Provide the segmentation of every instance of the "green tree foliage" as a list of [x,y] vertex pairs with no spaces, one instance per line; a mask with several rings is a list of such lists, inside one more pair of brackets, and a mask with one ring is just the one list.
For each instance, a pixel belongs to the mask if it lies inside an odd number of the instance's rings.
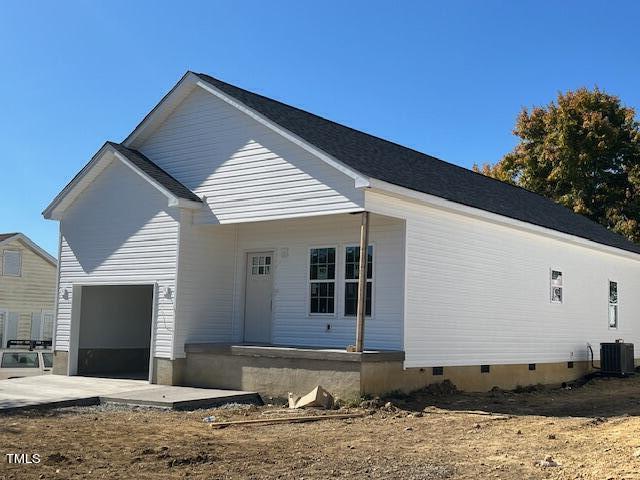
[[558,94],[557,100],[545,106],[521,110],[513,133],[520,139],[517,146],[500,161],[493,165],[473,166],[474,170],[489,176],[518,185],[543,195],[635,241],[640,242],[640,125],[636,119],[634,109],[622,105],[619,98],[597,89],[580,89]]

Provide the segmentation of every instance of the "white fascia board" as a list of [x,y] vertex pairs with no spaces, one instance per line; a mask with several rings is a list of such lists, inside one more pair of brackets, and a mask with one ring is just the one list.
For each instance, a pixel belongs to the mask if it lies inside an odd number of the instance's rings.
[[264,216],[235,219],[230,219],[218,221],[219,224],[224,225],[247,223],[253,223],[270,221],[312,217],[334,215],[345,214],[360,213],[366,210],[362,207],[355,207],[346,209],[314,211],[310,212],[289,214],[282,214],[265,217]]
[[198,80],[196,85],[236,108],[268,128],[317,157],[339,171],[354,179],[357,188],[365,187],[369,185],[369,178],[349,167],[332,156],[293,133],[223,92],[194,74],[193,74]]
[[63,201],[78,187],[84,182],[88,174],[94,170],[103,159],[105,153],[108,149],[112,149],[108,144],[104,144],[100,149],[93,157],[89,163],[83,167],[81,171],[74,177],[70,183],[63,188],[63,189],[52,201],[45,209],[42,213],[45,219],[60,220],[64,208],[58,208]]
[[0,244],[0,248],[5,245],[11,242],[18,240],[25,244],[25,245],[47,261],[51,263],[52,265],[57,266],[57,260],[51,255],[39,246],[24,234],[19,233],[15,235],[4,240]]
[[177,83],[158,103],[151,111],[121,143],[128,147],[138,144],[145,138],[155,125],[162,122],[187,95],[195,86],[200,77],[189,71]]
[[[502,226],[507,226],[522,231],[533,233],[564,242],[623,257],[640,262],[640,254],[606,245],[580,237],[490,212],[461,204],[432,195],[420,192],[376,179],[370,179],[370,190],[398,198],[429,206],[437,209],[455,213],[469,217],[479,219]],[[365,210],[367,208],[365,194]]]

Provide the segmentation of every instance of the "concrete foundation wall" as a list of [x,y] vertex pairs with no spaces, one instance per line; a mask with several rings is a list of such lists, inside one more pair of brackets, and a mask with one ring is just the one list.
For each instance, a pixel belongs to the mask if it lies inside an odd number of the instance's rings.
[[58,375],[68,375],[68,355],[69,355],[67,351],[61,351],[57,350],[59,351],[54,351],[53,358],[53,364],[52,373]]
[[[441,375],[434,375],[433,368],[403,368],[403,360],[384,353],[379,358],[351,357],[345,352],[316,352],[272,350],[265,349],[261,351],[255,347],[237,347],[247,349],[235,351],[216,349],[188,348],[182,375],[173,379],[183,385],[248,390],[272,397],[286,397],[288,391],[298,395],[306,393],[317,385],[321,385],[337,397],[346,400],[358,398],[363,395],[380,395],[393,391],[411,392],[447,380],[451,381],[459,390],[473,392],[489,391],[494,387],[506,389],[538,384],[555,385],[576,380],[592,371],[590,362],[574,362],[570,369],[568,362],[536,364],[534,370],[529,370],[529,364],[503,365],[491,365],[488,373],[482,373],[480,365],[444,367]],[[402,351],[394,354],[402,356]]]
[[178,359],[172,360],[165,358],[155,357],[153,361],[153,372],[152,383],[162,385],[189,385],[184,382],[184,373],[185,359]]
[[558,385],[576,380],[591,372],[590,362],[574,362],[573,368],[568,368],[568,362],[558,363],[536,364],[536,370],[529,370],[529,364],[507,365],[491,365],[489,373],[482,373],[480,365],[472,366],[465,366],[443,367],[443,375],[433,375],[433,368],[415,368],[403,369],[399,363],[391,363],[363,365],[361,384],[363,394],[378,394],[397,390],[408,393],[447,380],[454,384],[459,390],[471,392],[479,392],[488,391],[495,387],[507,390],[515,389],[516,387],[540,384],[547,385]]
[[321,385],[335,396],[342,398],[356,398],[360,396],[360,364],[353,362],[344,362],[324,360],[293,359],[238,356],[219,354],[196,354],[187,355],[185,374],[183,380],[185,385],[200,387],[211,387],[253,391],[271,397],[286,397],[289,391],[300,395],[308,392],[316,386]]

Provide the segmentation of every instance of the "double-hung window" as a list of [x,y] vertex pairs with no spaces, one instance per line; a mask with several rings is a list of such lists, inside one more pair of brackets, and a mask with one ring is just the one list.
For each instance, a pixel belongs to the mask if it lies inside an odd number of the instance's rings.
[[309,272],[310,290],[310,314],[334,314],[335,310],[336,249],[332,247],[314,248],[310,249],[310,268]]
[[551,270],[550,289],[550,299],[552,303],[563,303],[563,276],[561,271],[555,270]]
[[[344,302],[344,316],[355,316],[357,313],[358,289],[359,266],[360,250],[360,246],[347,246],[345,250],[345,279]],[[365,316],[371,316],[372,308],[373,259],[373,246],[369,244],[367,255],[366,282],[365,307]]]
[[613,281],[609,281],[608,305],[609,328],[618,328],[619,317],[618,304],[618,286],[617,282]]
[[20,251],[4,250],[2,257],[2,275],[7,276],[21,276],[22,256]]

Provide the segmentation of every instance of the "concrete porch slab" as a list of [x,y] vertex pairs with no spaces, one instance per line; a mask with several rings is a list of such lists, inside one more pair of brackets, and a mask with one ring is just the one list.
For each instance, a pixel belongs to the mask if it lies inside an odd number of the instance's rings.
[[[0,413],[21,408],[42,407],[46,408],[79,405],[93,405],[101,403],[104,398],[113,398],[114,402],[141,405],[157,406],[165,408],[200,408],[234,402],[241,403],[256,403],[261,401],[257,393],[210,389],[200,389],[185,387],[172,387],[150,384],[144,380],[137,380],[56,375],[43,375],[0,381]],[[149,391],[147,395],[142,394]]]
[[155,386],[156,388],[141,390],[134,390],[100,397],[100,402],[141,406],[149,406],[180,410],[190,410],[200,408],[207,408],[229,403],[262,404],[260,396],[254,392],[172,386]]

